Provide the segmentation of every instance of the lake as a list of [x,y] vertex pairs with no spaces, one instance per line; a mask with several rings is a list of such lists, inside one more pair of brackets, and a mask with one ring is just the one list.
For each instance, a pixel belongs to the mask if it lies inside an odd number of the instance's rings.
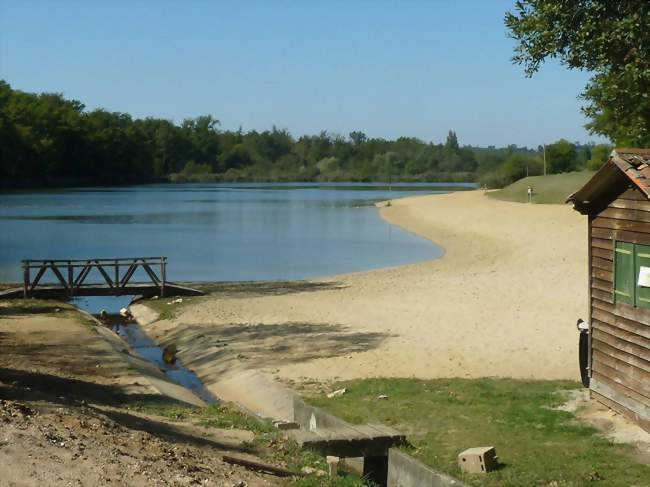
[[127,257],[164,255],[168,257],[168,279],[180,281],[227,281],[297,279],[351,272],[412,263],[440,257],[443,250],[432,243],[387,223],[379,215],[374,202],[403,196],[445,192],[474,186],[470,184],[415,184],[393,185],[392,192],[378,184],[341,184],[205,184],[152,185],[108,188],[82,188],[56,191],[0,193],[0,282],[17,282],[22,280],[20,261],[24,259],[67,259]]

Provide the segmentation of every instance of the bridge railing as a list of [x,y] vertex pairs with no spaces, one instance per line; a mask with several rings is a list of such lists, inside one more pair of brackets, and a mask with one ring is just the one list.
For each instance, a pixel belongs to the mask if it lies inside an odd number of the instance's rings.
[[[161,297],[165,295],[167,257],[136,257],[134,258],[109,258],[74,260],[63,259],[47,260],[22,260],[24,279],[24,297],[28,298],[33,290],[40,285],[43,277],[47,271],[51,270],[58,282],[70,296],[74,296],[82,287],[88,287],[97,286],[97,283],[87,282],[87,278],[93,269],[97,269],[103,280],[99,285],[106,285],[117,294],[123,294],[129,284],[144,284],[132,280],[138,268],[144,270],[149,279],[146,283],[159,287]],[[154,269],[158,270],[157,274]]]

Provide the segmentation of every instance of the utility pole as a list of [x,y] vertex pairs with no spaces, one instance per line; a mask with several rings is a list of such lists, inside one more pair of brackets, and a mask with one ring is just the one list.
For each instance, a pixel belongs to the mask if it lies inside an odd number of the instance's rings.
[[543,144],[543,164],[544,176],[548,175],[547,174],[546,154],[545,149],[545,144]]

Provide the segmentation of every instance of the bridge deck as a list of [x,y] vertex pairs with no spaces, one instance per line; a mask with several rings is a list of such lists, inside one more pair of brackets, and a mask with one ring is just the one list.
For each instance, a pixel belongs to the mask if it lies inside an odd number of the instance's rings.
[[382,456],[387,455],[388,448],[404,443],[406,439],[405,435],[394,429],[380,424],[368,424],[364,425],[353,425],[330,428],[317,428],[313,430],[288,430],[287,435],[291,437],[301,446],[311,447],[328,455],[333,455],[341,457],[355,457]]
[[[132,295],[140,295],[146,297],[160,295],[160,287],[152,284],[140,284],[135,283],[120,287],[111,287],[105,284],[89,285],[85,285],[74,290],[74,297],[79,296],[109,296]],[[71,298],[70,291],[60,286],[41,286],[33,289],[29,293],[30,297],[42,299],[67,299]],[[192,288],[171,283],[165,283],[165,297],[176,296],[192,296],[203,295],[204,293],[198,290]],[[0,291],[0,299],[19,299],[24,297],[24,290],[22,287]]]

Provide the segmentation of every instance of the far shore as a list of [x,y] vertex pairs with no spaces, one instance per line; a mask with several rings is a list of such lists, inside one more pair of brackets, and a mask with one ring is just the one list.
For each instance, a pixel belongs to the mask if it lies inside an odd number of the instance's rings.
[[480,190],[439,195],[409,197],[391,201],[391,205],[380,209],[381,216],[392,223],[431,240],[447,250],[442,258],[417,264],[299,282],[273,290],[266,283],[262,293],[253,285],[233,285],[229,291],[191,299],[176,310],[169,304],[172,316],[147,325],[146,330],[163,344],[176,343],[185,366],[195,370],[208,387],[226,376],[250,370],[263,371],[285,381],[328,381],[370,377],[471,378],[488,376],[545,379],[579,379],[575,320],[587,317],[587,249],[585,220],[568,206],[509,203],[488,198]]

